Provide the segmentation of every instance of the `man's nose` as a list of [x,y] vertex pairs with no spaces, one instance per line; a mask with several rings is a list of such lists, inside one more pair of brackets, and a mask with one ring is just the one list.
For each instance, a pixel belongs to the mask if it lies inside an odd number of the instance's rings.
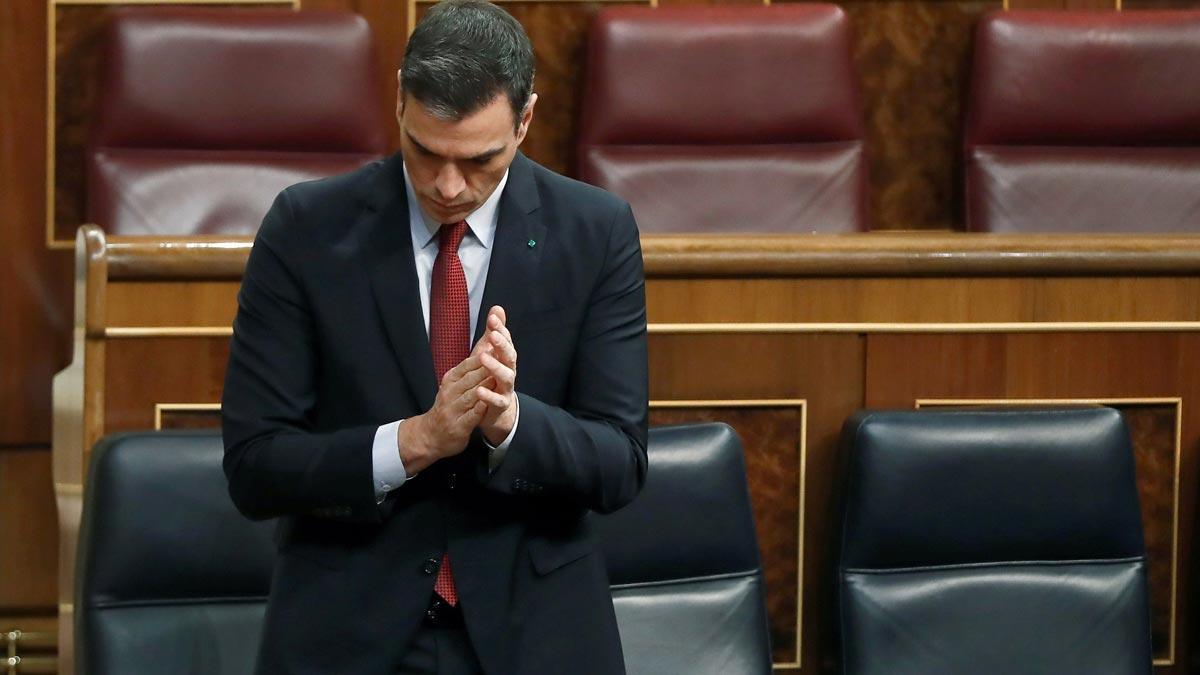
[[465,180],[462,174],[454,164],[448,163],[439,172],[436,181],[436,186],[442,200],[449,202],[455,199],[462,193],[465,188]]

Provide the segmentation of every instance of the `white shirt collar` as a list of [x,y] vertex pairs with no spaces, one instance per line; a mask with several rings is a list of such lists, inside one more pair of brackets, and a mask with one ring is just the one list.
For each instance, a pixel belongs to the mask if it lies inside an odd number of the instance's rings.
[[[485,249],[490,249],[494,240],[498,219],[498,207],[500,198],[506,185],[509,173],[507,169],[491,194],[479,208],[469,214],[466,219],[469,230]],[[441,224],[427,215],[417,201],[406,163],[403,167],[403,172],[409,210],[410,224],[413,230],[414,240],[422,249],[433,243]]]

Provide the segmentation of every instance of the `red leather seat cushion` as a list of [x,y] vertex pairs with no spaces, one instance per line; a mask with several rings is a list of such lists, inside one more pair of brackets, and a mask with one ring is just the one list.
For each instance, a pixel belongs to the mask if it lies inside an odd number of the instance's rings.
[[967,125],[966,144],[968,222],[970,229],[994,231],[1179,231],[1200,229],[1200,35],[1200,11],[1144,12],[1010,12],[985,16],[979,27]]
[[276,193],[291,183],[346,171],[382,155],[386,149],[386,123],[366,21],[355,15],[268,10],[189,9],[138,9],[115,12],[106,45],[106,63],[88,161],[88,218],[115,234],[253,233]]
[[857,79],[850,60],[848,20],[835,6],[815,4],[757,7],[617,8],[599,14],[591,36],[579,153],[581,178],[613,191],[631,202],[643,232],[783,231],[854,230],[864,228],[866,165],[862,145],[863,129]]

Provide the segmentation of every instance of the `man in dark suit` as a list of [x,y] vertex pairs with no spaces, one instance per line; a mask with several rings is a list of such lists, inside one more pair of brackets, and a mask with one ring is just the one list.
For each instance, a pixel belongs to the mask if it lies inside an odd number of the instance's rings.
[[605,567],[594,547],[585,513],[613,511],[635,498],[646,473],[647,382],[644,278],[637,229],[628,205],[607,193],[552,173],[518,153],[534,110],[532,49],[520,25],[499,8],[478,0],[448,0],[433,7],[411,36],[400,76],[401,153],[350,174],[290,187],[279,195],[261,226],[244,275],[223,397],[225,468],[234,502],[249,518],[279,518],[279,557],[272,582],[258,667],[259,673],[487,673],[502,675],[624,672]]

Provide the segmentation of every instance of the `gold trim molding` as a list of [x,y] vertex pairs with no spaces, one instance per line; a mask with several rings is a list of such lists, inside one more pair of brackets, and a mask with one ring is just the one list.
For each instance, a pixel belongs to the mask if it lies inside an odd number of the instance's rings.
[[[889,333],[922,334],[1091,332],[1200,332],[1200,322],[1151,322],[990,322],[918,323],[911,322],[817,323],[750,323],[746,322],[700,323],[648,323],[648,333],[654,335],[725,334],[874,334]],[[175,337],[232,337],[232,327],[226,326],[165,327],[155,326],[113,326],[104,328],[104,337],[112,339]]]
[[232,337],[232,327],[208,326],[199,327],[109,327],[104,330],[104,337],[110,339],[151,338],[173,337],[178,338],[213,337]]
[[1155,406],[1170,405],[1175,407],[1175,442],[1174,457],[1171,578],[1171,597],[1167,658],[1154,658],[1153,666],[1174,666],[1176,662],[1175,656],[1177,623],[1177,603],[1178,585],[1180,510],[1180,478],[1181,474],[1183,401],[1181,397],[1144,397],[1122,398],[1111,397],[1107,398],[1014,399],[915,399],[914,408],[948,406],[1014,406],[1075,405],[1098,405],[1129,406],[1138,405]]
[[728,334],[751,333],[755,334],[828,333],[993,333],[1092,332],[1165,332],[1200,331],[1200,321],[1165,322],[1161,321],[1132,322],[1046,322],[840,322],[818,323],[750,323],[739,322],[717,323],[649,323],[649,334]]
[[162,430],[162,423],[163,413],[178,412],[205,412],[218,411],[222,408],[220,403],[212,403],[193,402],[189,403],[156,403],[154,409],[154,430],[158,431]]
[[795,661],[772,663],[774,672],[800,670],[803,639],[802,633],[804,600],[804,554],[807,436],[807,399],[683,399],[677,400],[661,399],[649,401],[649,409],[726,408],[795,408],[800,412],[799,453],[798,536],[797,565],[797,595],[795,633],[796,637]]

